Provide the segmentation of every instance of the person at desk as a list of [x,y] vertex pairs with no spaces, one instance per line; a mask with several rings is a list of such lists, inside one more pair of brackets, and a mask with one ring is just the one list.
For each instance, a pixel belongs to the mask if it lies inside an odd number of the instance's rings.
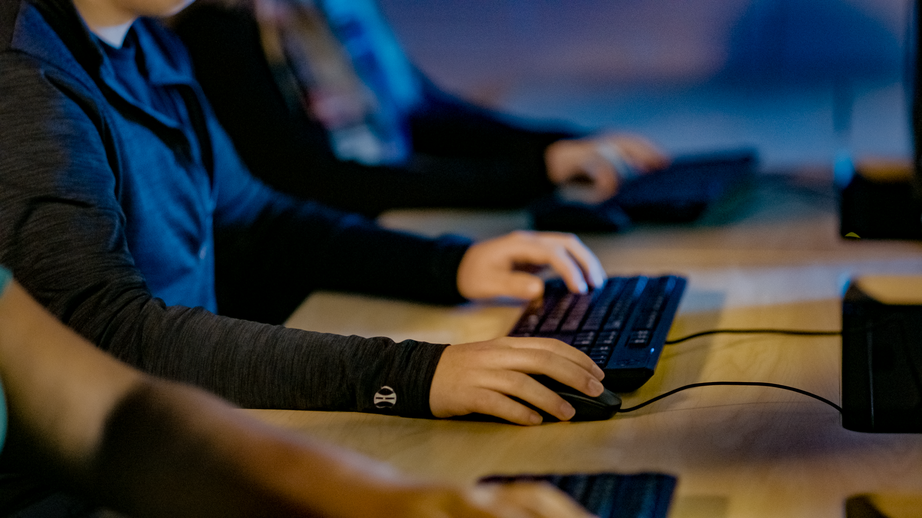
[[281,320],[313,289],[353,290],[446,303],[499,296],[537,297],[544,286],[539,278],[518,270],[518,265],[551,265],[575,292],[605,282],[599,260],[573,235],[520,232],[475,244],[454,236],[432,239],[385,230],[363,218],[285,196],[264,186],[247,173],[200,91],[181,43],[152,16],[170,13],[184,6],[184,0],[24,0],[0,3],[0,261],[16,271],[19,281],[63,322],[106,351],[154,375],[198,385],[246,407],[366,411],[418,417],[444,417],[480,412],[523,424],[541,423],[541,415],[507,396],[520,398],[564,420],[573,416],[573,407],[527,374],[545,374],[592,396],[602,393],[602,372],[587,356],[556,340],[502,338],[482,343],[451,345],[313,333],[243,319]]
[[[587,517],[573,502],[552,488],[532,485],[459,488],[410,480],[384,465],[337,448],[313,442],[260,423],[201,390],[153,378],[121,364],[59,323],[18,285],[7,270],[0,265],[0,376],[6,396],[0,390],[0,447],[8,434],[0,471],[10,470],[60,482],[69,490],[90,499],[84,502],[68,494],[33,492],[32,497],[16,501],[16,509],[0,507],[3,514],[38,508],[53,498],[70,498],[70,516],[91,516],[96,502],[136,517],[250,517],[254,516],[423,517],[495,518],[524,516],[559,517]],[[10,495],[0,478],[0,496]]]
[[635,135],[617,134],[582,137],[568,131],[542,129],[480,107],[444,92],[410,63],[372,0],[213,0],[192,5],[171,23],[189,48],[197,76],[218,117],[252,172],[278,189],[372,216],[390,208],[423,207],[470,207],[501,208],[520,207],[552,191],[556,186],[579,183],[590,186],[589,198],[599,202],[614,194],[620,176],[631,170],[642,171],[665,166],[665,156],[648,141]]

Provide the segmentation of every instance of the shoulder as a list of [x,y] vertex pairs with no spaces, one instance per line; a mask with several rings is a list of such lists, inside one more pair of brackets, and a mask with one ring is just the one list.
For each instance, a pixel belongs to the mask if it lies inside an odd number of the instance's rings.
[[[101,95],[95,82],[60,34],[52,26],[47,15],[28,2],[3,2],[3,11],[0,15],[0,86],[3,90],[0,100],[2,104],[41,102],[57,96],[61,93],[70,98],[102,99]],[[84,31],[78,23],[76,27],[68,26],[68,35],[75,39],[83,35],[75,33]]]
[[19,190],[23,192],[57,192],[63,189],[82,199],[89,199],[86,193],[103,181],[108,192],[113,192],[111,173],[100,180],[96,173],[110,170],[108,150],[112,147],[110,125],[106,113],[106,101],[94,83],[82,80],[65,69],[23,53],[5,53],[0,53],[0,148],[8,151],[0,155],[0,190]]
[[43,126],[45,132],[55,133],[66,132],[74,121],[84,120],[91,123],[97,133],[103,129],[105,99],[94,82],[67,69],[26,54],[18,53],[0,53],[0,132],[10,137],[10,133],[21,133],[26,126]]

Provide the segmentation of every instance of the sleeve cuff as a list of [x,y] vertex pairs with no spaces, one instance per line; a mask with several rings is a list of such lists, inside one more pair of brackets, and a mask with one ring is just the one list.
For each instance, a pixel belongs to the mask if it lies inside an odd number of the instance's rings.
[[433,418],[429,402],[432,380],[442,354],[448,344],[435,344],[406,340],[395,345],[399,350],[388,373],[384,376],[380,387],[371,387],[375,392],[369,395],[369,400],[365,406],[368,412],[419,418]]

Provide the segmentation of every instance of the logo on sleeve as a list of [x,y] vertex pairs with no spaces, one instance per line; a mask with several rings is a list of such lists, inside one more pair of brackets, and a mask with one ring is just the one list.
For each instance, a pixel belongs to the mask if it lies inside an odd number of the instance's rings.
[[392,408],[396,403],[397,397],[395,392],[390,386],[382,386],[374,397],[374,403],[377,408]]

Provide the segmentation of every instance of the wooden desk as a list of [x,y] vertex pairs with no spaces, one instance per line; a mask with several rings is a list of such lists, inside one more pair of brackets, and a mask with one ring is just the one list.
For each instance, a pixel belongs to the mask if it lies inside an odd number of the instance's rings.
[[[464,483],[494,473],[612,470],[622,472],[656,470],[680,477],[671,517],[842,517],[846,496],[867,492],[922,494],[922,435],[872,435],[845,431],[835,410],[810,398],[773,388],[710,387],[690,390],[607,422],[550,424],[531,428],[492,423],[408,419],[349,413],[265,411],[255,413],[271,422],[381,458],[412,475]],[[922,245],[897,242],[845,241],[837,237],[836,203],[827,182],[790,183],[774,177],[731,207],[723,207],[695,226],[642,228],[620,235],[583,236],[611,275],[674,272],[687,276],[690,282],[670,337],[721,327],[765,327],[837,330],[841,327],[840,297],[849,276],[872,273],[922,274]],[[716,335],[666,347],[655,376],[636,393],[624,395],[624,405],[632,405],[685,383],[713,380],[765,381],[792,385],[840,402],[840,342],[838,338]],[[445,308],[341,294],[319,293],[309,298],[290,320],[289,325],[321,331],[458,343],[505,335],[519,315],[522,305],[494,303]],[[526,223],[521,213],[433,212],[389,214],[383,223],[433,233],[449,230],[484,237],[501,233]]]

